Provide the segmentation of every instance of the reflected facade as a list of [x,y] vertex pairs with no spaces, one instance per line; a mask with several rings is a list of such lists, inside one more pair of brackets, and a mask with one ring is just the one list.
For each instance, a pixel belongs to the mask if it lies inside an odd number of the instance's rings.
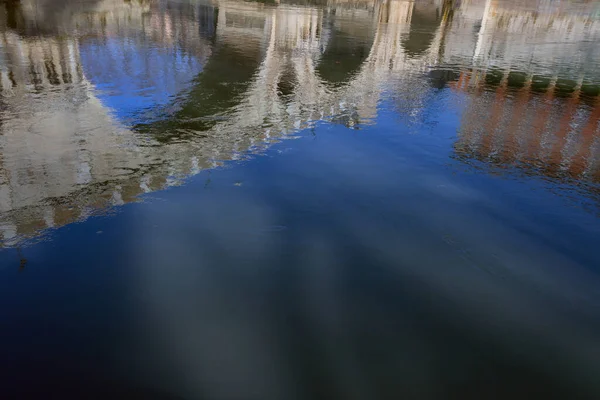
[[600,57],[600,17],[597,6],[589,1],[561,7],[552,2],[449,1],[329,1],[322,4],[283,1],[276,4],[231,1],[197,2],[129,1],[103,0],[68,3],[58,12],[50,1],[25,0],[0,6],[0,236],[4,246],[14,246],[51,228],[75,222],[118,205],[137,200],[141,194],[180,184],[187,177],[229,161],[246,158],[323,120],[357,129],[376,120],[380,102],[396,98],[400,111],[412,114],[433,95],[447,92],[460,99],[460,126],[454,147],[455,157],[468,163],[480,162],[486,167],[521,167],[529,173],[554,179],[569,179],[593,188],[600,180],[599,127]]

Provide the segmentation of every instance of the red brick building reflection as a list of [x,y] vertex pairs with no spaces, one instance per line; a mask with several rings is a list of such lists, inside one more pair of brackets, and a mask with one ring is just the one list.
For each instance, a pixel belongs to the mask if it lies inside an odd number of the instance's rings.
[[463,70],[457,81],[449,84],[455,91],[466,94],[463,114],[455,149],[459,158],[475,159],[494,164],[500,168],[523,167],[529,172],[554,177],[566,177],[582,180],[600,182],[600,98],[593,87],[581,82],[569,82],[554,78],[527,77],[519,81],[511,78],[511,73],[499,72],[499,79],[490,79],[490,73],[476,70]]

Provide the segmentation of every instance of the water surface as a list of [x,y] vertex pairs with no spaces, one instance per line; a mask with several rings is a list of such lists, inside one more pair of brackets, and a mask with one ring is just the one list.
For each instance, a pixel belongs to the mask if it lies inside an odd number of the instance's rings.
[[600,158],[600,2],[462,0],[289,2],[108,0],[55,1],[23,0],[0,6],[0,386],[8,398],[275,399],[495,399],[518,398],[599,399],[600,395]]

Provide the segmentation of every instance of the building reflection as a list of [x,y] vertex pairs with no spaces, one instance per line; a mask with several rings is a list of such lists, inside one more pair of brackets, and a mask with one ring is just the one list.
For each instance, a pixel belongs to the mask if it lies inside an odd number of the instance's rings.
[[[457,158],[477,160],[502,168],[519,167],[531,174],[539,174],[549,178],[564,178],[595,182],[600,181],[600,169],[597,145],[599,108],[598,95],[600,90],[597,66],[600,59],[600,52],[595,44],[600,33],[600,26],[596,4],[589,2],[581,3],[577,9],[568,10],[554,2],[543,1],[530,8],[526,3],[509,4],[487,0],[482,6],[482,22],[473,41],[462,49],[457,36],[449,35],[446,40],[445,61],[465,65],[457,69],[449,84],[455,91],[467,94],[458,140],[455,146]],[[464,7],[453,12],[454,23],[464,32],[471,29],[464,25],[472,8]],[[464,62],[472,59],[470,66]]]
[[468,105],[465,109],[459,134],[455,147],[458,157],[475,159],[506,168],[512,166],[523,167],[528,173],[541,174],[551,178],[567,178],[600,182],[600,168],[597,145],[597,140],[600,117],[600,103],[597,96],[585,94],[580,82],[571,90],[561,92],[556,79],[551,81],[547,87],[535,89],[532,75],[522,81],[513,82],[514,86],[510,85],[509,73],[504,75],[496,86],[486,82],[480,71],[463,71],[457,81],[450,83],[454,90],[468,93]]
[[378,105],[391,86],[397,89],[414,110],[431,88],[418,83],[429,73],[434,86],[449,87],[466,100],[455,150],[458,159],[475,159],[501,166],[524,165],[538,175],[600,181],[598,154],[599,82],[600,49],[593,45],[600,39],[600,22],[591,2],[564,7],[550,1],[509,3],[490,0],[370,1],[325,1],[321,4],[278,4],[221,0],[201,4],[183,1],[135,0],[102,0],[67,3],[57,11],[51,0],[21,0],[0,6],[0,90],[0,236],[8,246],[50,228],[69,224],[118,204],[135,201],[140,194],[180,183],[184,178],[227,161],[251,154],[322,119],[356,127],[374,120]]

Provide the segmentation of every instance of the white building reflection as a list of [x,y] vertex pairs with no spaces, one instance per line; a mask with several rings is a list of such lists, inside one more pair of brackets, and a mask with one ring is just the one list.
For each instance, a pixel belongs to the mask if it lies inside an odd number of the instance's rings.
[[[418,105],[429,88],[414,84],[434,69],[452,71],[450,85],[470,98],[456,147],[460,156],[486,158],[503,152],[516,159],[520,157],[548,160],[574,176],[598,178],[598,101],[584,99],[600,82],[592,66],[600,65],[600,20],[589,2],[563,9],[551,1],[515,4],[491,0],[455,1],[331,1],[322,6],[278,5],[223,0],[210,3],[108,0],[73,2],[55,12],[50,1],[21,0],[21,4],[0,8],[0,88],[0,237],[8,245],[52,227],[65,225],[117,204],[134,201],[139,194],[178,184],[186,177],[249,153],[260,152],[268,145],[320,120],[333,120],[351,127],[371,122],[376,117],[378,103],[392,91]],[[219,69],[231,60],[241,64],[239,81],[218,81]],[[517,97],[507,96],[514,70],[523,75]],[[209,112],[202,114],[195,94],[212,93]],[[546,115],[557,123],[531,121],[517,110]],[[476,119],[489,114],[489,130],[477,125]],[[535,95],[536,81],[547,81]]]

